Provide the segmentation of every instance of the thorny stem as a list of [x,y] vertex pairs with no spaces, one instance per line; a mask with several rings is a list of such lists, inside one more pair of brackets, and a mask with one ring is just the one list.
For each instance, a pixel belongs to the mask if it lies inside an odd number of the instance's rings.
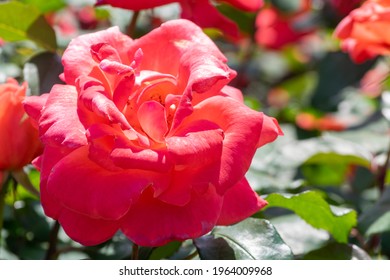
[[60,225],[58,221],[55,221],[55,223],[52,228],[50,232],[49,241],[49,245],[48,250],[47,250],[45,259],[48,260],[52,260],[57,258],[58,257],[57,246],[58,238],[58,234],[60,229]]
[[135,31],[136,25],[140,12],[141,11],[135,11],[132,16],[131,20],[127,28],[127,35],[128,35],[132,38],[133,38]]
[[132,254],[131,259],[134,260],[138,260],[139,258],[139,246],[137,244],[133,243],[132,248]]

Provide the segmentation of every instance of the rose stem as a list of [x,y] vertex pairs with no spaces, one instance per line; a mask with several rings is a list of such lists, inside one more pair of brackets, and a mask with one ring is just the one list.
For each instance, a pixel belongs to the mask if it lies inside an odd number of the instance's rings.
[[384,164],[382,165],[384,166],[380,166],[379,171],[377,178],[377,182],[379,190],[382,195],[385,190],[385,186],[386,182],[387,169],[390,161],[390,146],[387,153],[387,156]]
[[133,14],[133,15],[127,29],[127,35],[130,35],[128,36],[133,37],[135,32],[136,24],[140,13],[139,11],[135,11]]
[[2,233],[4,218],[5,199],[7,188],[9,181],[8,175],[6,172],[4,175],[3,173],[5,180],[4,178],[4,182],[0,182],[1,186],[0,184],[0,248],[2,244]]
[[132,255],[131,259],[134,260],[138,260],[139,258],[139,246],[137,244],[133,243],[132,248]]
[[45,259],[47,260],[56,259],[58,256],[57,252],[57,248],[58,234],[60,229],[60,225],[58,221],[55,221],[55,222],[50,232],[49,239],[49,245],[48,250],[47,250]]

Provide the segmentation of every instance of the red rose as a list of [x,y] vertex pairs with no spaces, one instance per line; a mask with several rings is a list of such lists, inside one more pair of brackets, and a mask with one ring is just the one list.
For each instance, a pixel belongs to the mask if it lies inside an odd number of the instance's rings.
[[305,17],[307,16],[307,12],[311,9],[311,1],[303,0],[299,11],[292,14],[284,14],[277,10],[276,8],[270,7],[262,9],[258,14],[256,18],[256,31],[255,38],[257,43],[261,46],[270,49],[279,49],[291,43],[297,42],[298,40],[314,31],[312,27],[309,28],[305,27],[300,27],[301,22],[305,21]]
[[379,55],[390,55],[390,36],[388,31],[390,27],[390,0],[370,0],[365,2],[364,2],[362,6],[354,10],[340,22],[335,31],[335,36],[342,40],[341,47],[344,51],[349,52],[350,56],[357,64],[373,58]]
[[[98,0],[96,5],[103,5],[108,4],[117,7],[137,11],[156,7],[171,3],[179,3],[182,9],[181,17],[192,21],[203,28],[217,28],[221,30],[225,33],[233,37],[239,37],[239,31],[237,25],[232,21],[224,16],[211,4],[210,0],[151,0],[137,1],[115,0]],[[263,4],[263,0],[221,0],[217,2],[223,2],[228,3],[241,10],[253,12],[258,10]]]
[[343,0],[328,0],[333,9],[335,9],[340,16],[345,16],[349,14],[353,9],[357,8],[362,1],[363,0],[347,0],[349,1]]
[[131,240],[142,246],[160,246],[172,240],[182,240],[199,237],[210,231],[214,226],[235,223],[253,214],[267,204],[250,187],[244,176],[258,147],[274,140],[281,132],[276,120],[250,109],[244,105],[240,91],[227,85],[237,74],[226,65],[226,59],[213,43],[195,24],[185,20],[176,20],[164,24],[138,40],[132,40],[115,28],[81,36],[72,41],[63,56],[64,73],[63,78],[67,85],[55,85],[49,95],[29,99],[25,106],[28,113],[38,121],[41,138],[45,146],[42,156],[36,161],[41,173],[41,199],[46,214],[60,222],[70,237],[85,245],[93,245],[106,241],[119,229]]
[[26,83],[20,86],[15,79],[10,79],[4,84],[0,84],[0,172],[7,170],[19,170],[32,161],[41,151],[41,146],[36,129],[26,114],[23,107],[22,102],[25,98],[25,96],[27,85]]

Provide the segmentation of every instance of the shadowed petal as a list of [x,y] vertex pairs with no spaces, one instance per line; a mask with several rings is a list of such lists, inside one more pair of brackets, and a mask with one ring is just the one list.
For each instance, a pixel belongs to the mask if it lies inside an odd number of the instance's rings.
[[236,223],[252,215],[267,205],[266,201],[257,195],[250,186],[244,177],[241,181],[227,191],[224,196],[223,204],[220,217],[219,216],[218,225],[228,225]]
[[217,195],[213,187],[210,187],[207,191],[201,195],[194,193],[190,202],[184,206],[175,206],[167,204],[154,198],[151,189],[145,190],[141,197],[124,218],[121,229],[126,236],[138,245],[154,247],[155,246],[161,246],[173,240],[184,240],[198,237],[207,233],[213,228],[218,218],[222,204],[222,198]]
[[116,221],[109,221],[101,219],[95,219],[67,209],[63,209],[60,214],[58,219],[64,230],[72,239],[80,243],[85,246],[93,246],[104,242],[110,239],[116,233],[119,228],[119,223]]

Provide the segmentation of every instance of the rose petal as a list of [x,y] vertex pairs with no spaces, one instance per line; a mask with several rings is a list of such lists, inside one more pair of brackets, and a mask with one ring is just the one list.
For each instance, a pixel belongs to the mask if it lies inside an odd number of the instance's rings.
[[[97,81],[88,79],[88,77],[82,77],[78,79],[78,86],[80,93],[79,97],[86,109],[90,110],[96,114],[97,119],[95,123],[103,122],[119,124],[121,125],[123,129],[130,129],[131,127],[127,120],[123,114],[109,97],[107,92],[105,92],[105,88]],[[90,118],[95,118],[90,113]]]
[[18,84],[11,80],[11,82],[0,85],[0,166],[0,170],[7,170],[20,169],[31,161],[40,151],[41,145],[38,138],[38,130],[34,127],[33,122],[29,119],[25,113],[22,102],[25,96],[26,84],[19,86]]
[[112,46],[108,44],[103,42],[104,43],[100,43],[90,46],[90,51],[93,59],[98,63],[102,62],[103,60],[107,60],[119,62],[121,61],[118,51]]
[[228,83],[237,74],[226,65],[227,60],[210,38],[206,36],[200,28],[192,22],[185,20],[176,20],[167,22],[134,42],[131,47],[129,53],[132,57],[138,49],[142,49],[144,56],[140,66],[140,70],[150,70],[175,76],[179,82],[178,87],[178,92],[184,92],[186,87],[191,87],[198,84],[197,89],[202,93],[206,88],[215,86],[220,88],[224,87],[220,84],[216,85],[214,83],[220,79],[225,80],[224,85]]
[[214,188],[210,187],[207,192],[200,195],[194,193],[190,202],[183,207],[170,205],[163,202],[155,198],[151,189],[145,190],[141,197],[124,218],[121,229],[126,236],[138,245],[152,247],[157,246],[161,246],[173,240],[184,240],[198,237],[207,233],[214,227],[219,215],[222,204],[222,198],[217,195]]
[[37,124],[41,116],[42,110],[47,101],[49,94],[44,94],[40,96],[29,96],[25,98],[23,102],[24,108],[27,114],[28,114]]
[[238,222],[244,219],[249,217],[267,205],[267,202],[257,195],[250,186],[244,177],[241,181],[231,188],[224,194],[223,203],[221,214],[218,220],[218,225],[230,225]]
[[169,158],[166,151],[162,150],[155,150],[136,147],[128,148],[115,148],[111,154],[111,158],[115,164],[115,165],[125,169],[130,169],[149,170],[159,172],[167,172],[173,169],[173,163]]
[[65,146],[60,147],[56,146],[52,146],[46,145],[42,154],[42,155],[35,160],[34,163],[37,168],[41,172],[40,177],[40,198],[45,214],[50,217],[57,220],[62,207],[59,201],[52,195],[48,192],[47,187],[47,182],[48,178],[52,171],[52,168],[64,157],[74,150],[70,148]]
[[218,175],[220,167],[219,162],[212,162],[208,164],[200,166],[189,166],[184,169],[175,170],[175,171],[171,173],[172,178],[168,188],[162,189],[159,193],[155,192],[154,197],[162,201],[171,205],[180,206],[184,206],[188,204],[192,198],[193,191],[199,194],[202,194],[207,191],[208,188],[215,185],[218,181]]
[[154,100],[162,104],[166,98],[167,94],[173,94],[177,92],[177,83],[176,78],[170,75],[165,75],[149,71],[141,71],[140,77],[137,77],[137,82],[140,87],[138,90],[139,94],[136,99],[138,105],[151,100]]
[[225,86],[220,90],[210,90],[201,94],[193,94],[193,97],[192,104],[195,105],[208,98],[218,95],[232,98],[239,102],[244,103],[244,99],[241,90],[238,89],[230,86]]
[[261,131],[261,135],[258,143],[258,147],[260,147],[266,144],[274,141],[279,136],[280,136],[284,135],[281,129],[278,124],[277,120],[274,118],[270,117],[266,115],[263,115],[263,122]]
[[77,78],[81,76],[89,75],[94,67],[97,67],[99,63],[95,61],[96,55],[91,52],[91,46],[96,53],[96,45],[102,44],[105,46],[109,45],[110,46],[117,51],[122,63],[130,66],[130,60],[132,57],[127,55],[127,46],[132,43],[132,39],[120,32],[119,27],[113,27],[105,30],[80,36],[72,40],[63,55],[62,62],[64,66],[64,78],[67,84],[72,85],[76,85]]
[[224,133],[216,124],[206,120],[198,120],[200,121],[191,122],[190,125],[184,127],[180,130],[176,131],[174,136],[168,137],[166,141],[167,148],[177,168],[181,166],[187,167],[190,166],[192,167],[199,166],[220,160],[222,152],[224,136]]
[[218,176],[220,168],[220,160],[222,151],[223,139],[223,132],[219,129],[215,129],[215,123],[214,125],[206,121],[198,121],[200,122],[190,124],[192,125],[179,133],[182,134],[167,138],[166,143],[171,160],[175,163],[175,170],[172,174],[172,181],[169,188],[160,195],[157,195],[159,199],[167,203],[180,206],[187,204],[190,200],[192,191],[204,192],[210,185],[214,185],[218,183]]
[[77,212],[93,218],[116,220],[121,218],[138,198],[144,189],[157,181],[165,182],[162,176],[155,173],[138,170],[128,170],[120,172],[113,172],[103,168],[88,158],[88,147],[83,147],[74,151],[62,159],[51,169],[56,171],[51,173],[47,182],[47,191],[64,206]]
[[137,113],[140,124],[144,132],[150,136],[153,140],[160,143],[164,142],[164,138],[168,130],[166,115],[165,108],[159,102],[153,101],[149,101],[143,103],[139,108]]
[[176,107],[176,103],[175,105],[175,110],[173,113],[169,112],[170,116],[173,114],[173,118],[169,120],[171,124],[170,133],[174,132],[187,117],[192,114],[193,110],[192,97],[192,91],[189,87],[182,95]]
[[[263,135],[262,128],[263,130],[264,114],[256,111],[252,110],[240,102],[233,99],[220,96],[213,96],[195,106],[193,114],[185,119],[182,125],[184,127],[188,124],[195,122],[202,119],[206,119],[215,124],[223,130],[224,134],[223,148],[221,158],[221,165],[219,177],[219,184],[216,186],[218,193],[223,194],[226,190],[240,181],[248,170],[254,154]],[[265,142],[271,139],[267,123],[267,127],[264,131]]]
[[227,96],[234,99],[234,100],[238,101],[242,103],[244,103],[244,98],[242,93],[241,90],[238,89],[230,86],[224,86],[226,87],[222,88],[221,93],[225,96]]
[[41,116],[39,125],[40,129],[41,140],[47,145],[65,145],[74,148],[87,144],[84,127],[80,122],[77,113],[77,93],[75,87],[64,85],[54,85],[49,95]]
[[132,76],[124,76],[119,82],[113,93],[113,101],[118,109],[118,110],[122,111],[125,107],[127,104],[129,97],[132,92],[133,87],[134,85],[135,79],[134,75],[130,75]]
[[118,231],[119,227],[119,223],[115,221],[109,221],[101,219],[95,219],[75,212],[68,209],[64,208],[59,216],[59,222],[69,237],[85,246],[92,246],[100,244],[108,240]]

